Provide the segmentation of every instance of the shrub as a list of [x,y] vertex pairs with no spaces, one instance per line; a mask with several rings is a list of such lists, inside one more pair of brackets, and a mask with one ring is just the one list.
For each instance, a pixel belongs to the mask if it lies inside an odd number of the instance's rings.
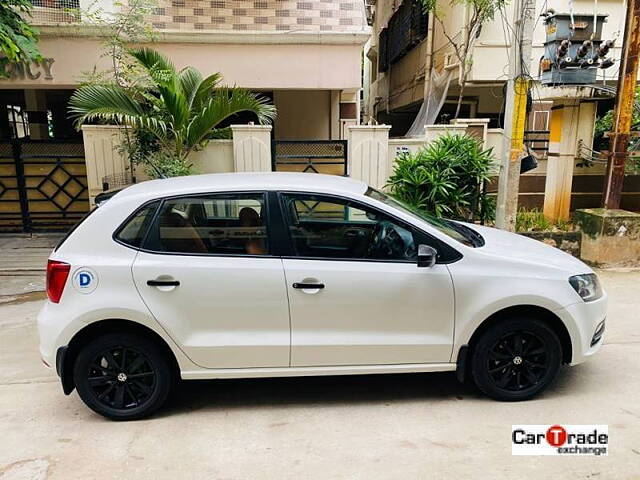
[[494,158],[491,149],[483,150],[479,141],[470,135],[451,135],[447,134],[436,139],[414,154],[407,153],[398,158],[392,175],[386,185],[393,196],[417,209],[430,213],[436,216],[471,221],[478,219],[485,221],[493,218],[495,211],[495,200],[487,195],[485,185],[492,173]]
[[543,212],[536,208],[529,210],[522,208],[517,212],[516,223],[516,232],[556,231],[568,231],[572,229],[570,222],[563,220],[559,220],[555,223],[549,220],[545,217]]

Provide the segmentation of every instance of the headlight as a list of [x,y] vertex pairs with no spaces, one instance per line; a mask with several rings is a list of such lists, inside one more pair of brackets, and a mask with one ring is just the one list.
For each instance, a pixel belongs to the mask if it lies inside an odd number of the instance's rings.
[[584,274],[570,277],[569,282],[572,287],[585,302],[596,300],[602,296],[603,292],[597,277],[596,274]]

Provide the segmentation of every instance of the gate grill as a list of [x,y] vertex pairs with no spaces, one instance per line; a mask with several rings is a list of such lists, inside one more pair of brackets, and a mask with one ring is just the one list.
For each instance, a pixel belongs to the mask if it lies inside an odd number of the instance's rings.
[[66,230],[75,224],[89,209],[84,148],[82,143],[55,142],[49,141],[18,141],[11,143],[0,143],[0,231],[47,231]]
[[330,174],[347,176],[347,140],[312,140],[308,141],[286,140],[274,140],[272,146],[273,171],[292,172],[301,172]]

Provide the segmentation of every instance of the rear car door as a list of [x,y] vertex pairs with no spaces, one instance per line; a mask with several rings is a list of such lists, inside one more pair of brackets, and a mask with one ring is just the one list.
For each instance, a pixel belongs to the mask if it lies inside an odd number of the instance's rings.
[[284,218],[284,225],[290,236],[292,255],[283,258],[290,304],[291,326],[291,366],[303,366],[449,363],[452,349],[454,321],[454,296],[452,280],[447,267],[441,263],[429,268],[417,268],[417,247],[419,243],[431,244],[445,256],[444,247],[437,240],[382,212],[352,200],[328,195],[297,193],[282,193],[280,202]]
[[287,294],[281,258],[271,256],[265,197],[263,192],[221,193],[167,199],[163,201],[149,230],[146,240],[133,265],[134,281],[145,303],[158,321],[197,365],[209,368],[289,367],[290,332]]

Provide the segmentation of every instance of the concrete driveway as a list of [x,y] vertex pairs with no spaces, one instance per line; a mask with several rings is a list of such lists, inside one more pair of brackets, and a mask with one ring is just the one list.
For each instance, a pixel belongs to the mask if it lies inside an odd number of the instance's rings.
[[[42,366],[38,357],[35,316],[42,302],[40,293],[0,305],[0,479],[145,478],[241,479],[268,478],[423,479],[451,478],[530,479],[545,478],[620,479],[640,477],[640,319],[639,272],[602,272],[602,277],[611,297],[605,346],[594,360],[580,366],[563,369],[555,385],[541,398],[524,403],[496,403],[457,383],[452,374],[304,378],[300,379],[228,380],[184,384],[170,405],[152,419],[127,423],[108,422],[83,406],[76,393],[65,398],[55,375]],[[609,424],[610,450],[609,457],[511,457],[511,424],[551,424]]]

